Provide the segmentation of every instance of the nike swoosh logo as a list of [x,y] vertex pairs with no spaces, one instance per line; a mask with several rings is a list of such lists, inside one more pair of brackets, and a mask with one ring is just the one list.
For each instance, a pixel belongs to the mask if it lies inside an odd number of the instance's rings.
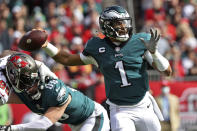
[[146,108],[149,108],[151,104],[150,104],[146,106],[148,107]]

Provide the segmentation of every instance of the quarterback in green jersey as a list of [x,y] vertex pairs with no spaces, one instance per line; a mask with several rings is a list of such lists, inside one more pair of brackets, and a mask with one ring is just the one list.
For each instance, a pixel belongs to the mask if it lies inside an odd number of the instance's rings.
[[41,81],[41,78],[39,68],[34,59],[30,56],[26,54],[22,53],[15,53],[11,55],[1,58],[0,59],[1,63],[0,70],[1,74],[0,81],[0,99],[6,96],[5,89],[9,97],[6,103],[21,104],[25,104],[31,111],[35,113],[44,116],[40,119],[24,124],[13,125],[5,126],[0,126],[0,131],[37,131],[46,130],[56,122],[59,122],[63,124],[69,124],[73,131],[109,131],[110,129],[109,119],[106,110],[99,104],[95,102],[80,92],[72,88],[65,84],[59,79],[46,76],[44,81]]
[[106,8],[101,14],[99,20],[100,27],[105,37],[104,39],[99,38],[95,37],[91,38],[87,43],[83,51],[79,54],[71,54],[63,50],[59,50],[54,46],[47,41],[42,46],[43,50],[56,61],[67,66],[93,64],[97,66],[100,71],[104,76],[106,93],[107,101],[110,107],[110,115],[111,125],[112,131],[126,131],[130,130],[135,131],[159,131],[161,128],[159,120],[163,120],[161,113],[154,99],[149,92],[149,84],[147,70],[147,64],[149,64],[154,68],[166,76],[170,76],[172,72],[171,67],[167,59],[162,56],[157,50],[157,43],[160,38],[160,34],[156,31],[150,28],[150,33],[142,33],[132,34],[131,18],[128,13],[124,8],[115,5]]

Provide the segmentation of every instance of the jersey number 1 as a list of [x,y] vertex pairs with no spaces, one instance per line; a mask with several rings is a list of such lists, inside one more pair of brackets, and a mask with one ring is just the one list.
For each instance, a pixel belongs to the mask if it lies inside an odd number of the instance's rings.
[[121,61],[117,61],[119,62],[116,62],[115,68],[119,69],[120,74],[122,82],[121,88],[122,87],[123,87],[131,85],[131,83],[128,83],[126,73],[123,66],[123,62]]

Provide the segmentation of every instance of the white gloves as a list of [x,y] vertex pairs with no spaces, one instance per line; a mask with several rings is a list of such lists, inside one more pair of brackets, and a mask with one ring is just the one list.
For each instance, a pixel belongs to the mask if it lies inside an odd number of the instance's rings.
[[41,77],[41,81],[44,82],[45,82],[45,77],[48,76],[54,78],[55,79],[59,78],[44,64],[45,63],[35,60],[36,63],[39,69],[39,70]]
[[154,54],[156,52],[157,48],[157,43],[160,38],[160,34],[157,33],[157,31],[156,29],[153,33],[153,29],[150,29],[151,37],[149,41],[144,41],[144,39],[142,38],[140,38],[141,42],[144,43],[144,44],[149,51],[150,53]]

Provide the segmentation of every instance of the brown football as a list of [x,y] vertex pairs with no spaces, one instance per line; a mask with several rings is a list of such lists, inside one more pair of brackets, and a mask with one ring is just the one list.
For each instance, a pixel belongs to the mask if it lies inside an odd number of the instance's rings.
[[48,33],[47,35],[46,31],[37,29],[33,29],[35,30],[32,30],[23,35],[19,42],[19,45],[18,45],[20,49],[27,51],[34,51],[40,49],[42,46],[46,41],[48,37]]

